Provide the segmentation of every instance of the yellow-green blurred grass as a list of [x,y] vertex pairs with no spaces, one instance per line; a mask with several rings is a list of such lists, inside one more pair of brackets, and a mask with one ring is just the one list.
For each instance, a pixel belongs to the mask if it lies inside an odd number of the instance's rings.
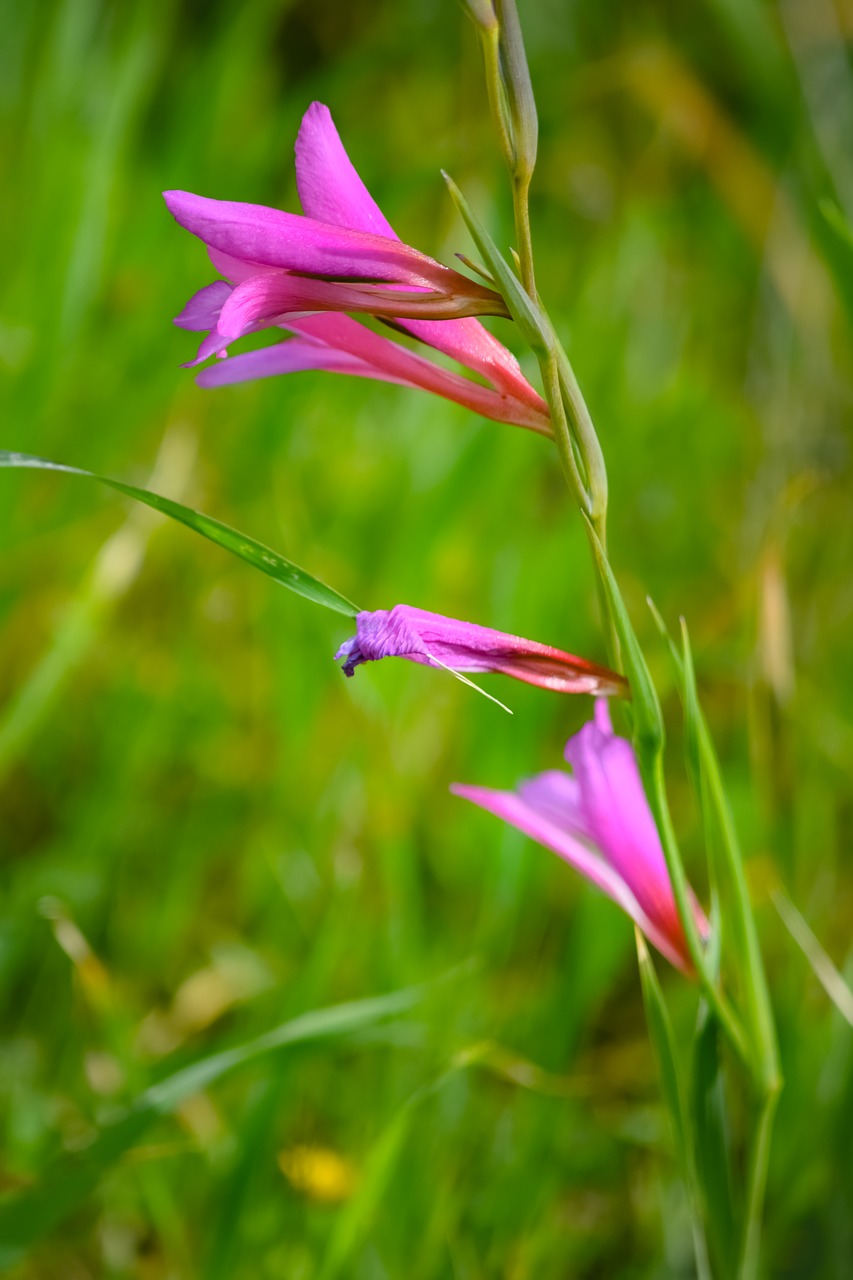
[[[645,1032],[630,925],[547,854],[447,796],[453,779],[505,784],[552,763],[589,708],[498,683],[513,719],[440,674],[398,663],[364,669],[346,683],[330,661],[347,624],[289,595],[183,529],[140,521],[118,500],[57,476],[0,476],[0,719],[25,689],[36,699],[0,761],[3,1186],[11,1192],[36,1182],[53,1152],[78,1146],[160,1074],[307,1010],[435,978],[475,955],[478,963],[421,1012],[353,1039],[251,1064],[155,1127],[76,1214],[16,1269],[19,1276],[310,1277],[336,1265],[345,1276],[494,1277],[689,1275],[689,1235]],[[185,442],[159,486],[271,544],[370,609],[406,600],[602,657],[584,541],[545,443],[413,392],[317,375],[204,393],[181,368],[194,342],[169,320],[209,275],[203,248],[172,224],[158,196],[166,186],[295,207],[291,141],[311,98],[328,102],[354,159],[401,234],[440,257],[469,249],[437,173],[447,167],[505,244],[510,211],[489,129],[474,35],[453,3],[143,5],[69,1],[11,8],[2,53],[6,268],[0,314],[3,444],[146,484],[165,438]],[[812,225],[814,200],[831,192],[818,118],[803,103],[783,31],[720,4],[611,6],[530,0],[522,6],[543,122],[533,206],[543,292],[559,319],[604,441],[612,475],[612,553],[664,689],[669,677],[642,602],[648,590],[670,622],[684,612],[747,850],[782,880],[835,961],[850,965],[850,339]],[[759,905],[788,1077],[771,1172],[768,1245],[771,1275],[842,1276],[849,1245],[850,1037],[764,898]],[[342,1204],[327,1203],[281,1173],[282,1152],[331,1152],[358,1174]],[[699,828],[680,767],[677,703],[668,697],[674,808],[700,886]],[[406,1101],[487,1040],[497,1055],[458,1071],[400,1121]],[[691,993],[663,974],[685,1034],[693,1016]],[[494,1063],[531,1062],[530,1087]],[[815,18],[817,48],[840,48]]]

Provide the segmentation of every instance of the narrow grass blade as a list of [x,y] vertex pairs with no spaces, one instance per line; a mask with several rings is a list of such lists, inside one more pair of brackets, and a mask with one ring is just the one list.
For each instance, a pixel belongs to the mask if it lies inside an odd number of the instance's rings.
[[54,471],[94,480],[154,509],[184,525],[225,549],[296,594],[348,617],[355,617],[360,610],[351,601],[306,571],[263,544],[216,519],[156,493],[78,468],[19,453],[0,452],[0,467],[33,469]]
[[480,1058],[477,1048],[469,1053],[458,1056],[452,1065],[437,1078],[418,1089],[400,1108],[381,1134],[370,1152],[361,1176],[359,1190],[343,1212],[333,1233],[317,1280],[336,1280],[343,1275],[353,1275],[354,1256],[368,1232],[370,1224],[395,1172],[416,1109],[439,1090],[453,1075],[474,1065]]
[[408,988],[382,996],[308,1012],[242,1044],[208,1056],[170,1076],[146,1090],[126,1113],[104,1128],[85,1150],[60,1154],[35,1186],[0,1203],[0,1267],[12,1265],[27,1249],[58,1226],[88,1198],[101,1179],[139,1139],[149,1125],[159,1117],[173,1111],[185,1098],[211,1085],[234,1070],[275,1051],[360,1030],[408,1011],[426,995],[427,987]]
[[802,915],[784,892],[778,887],[771,891],[771,899],[786,928],[803,953],[817,979],[836,1008],[849,1024],[853,1027],[853,991],[828,955]]

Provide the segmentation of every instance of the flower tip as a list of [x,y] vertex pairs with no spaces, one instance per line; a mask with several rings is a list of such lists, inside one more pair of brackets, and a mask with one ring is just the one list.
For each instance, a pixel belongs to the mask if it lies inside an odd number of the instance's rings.
[[303,116],[303,121],[314,120],[318,115],[326,119],[331,120],[331,112],[328,106],[318,100],[315,100],[310,103]]
[[356,635],[343,642],[333,657],[335,661],[345,659],[342,669],[344,673],[348,678],[353,676],[356,667],[365,661],[364,657],[358,643],[358,636]]

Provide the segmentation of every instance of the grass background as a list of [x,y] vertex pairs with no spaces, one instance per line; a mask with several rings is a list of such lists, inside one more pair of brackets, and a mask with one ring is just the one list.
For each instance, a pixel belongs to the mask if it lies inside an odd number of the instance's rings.
[[[443,675],[398,662],[364,669],[346,683],[330,661],[347,623],[288,594],[193,535],[74,479],[26,473],[0,475],[1,1189],[10,1199],[43,1187],[1,1254],[14,1277],[394,1278],[689,1277],[689,1230],[646,1036],[629,923],[548,854],[447,794],[454,779],[502,786],[555,762],[589,705],[493,681],[514,719]],[[541,289],[563,333],[606,447],[612,482],[612,554],[665,696],[674,810],[697,888],[704,888],[699,828],[681,764],[677,701],[643,601],[649,591],[669,621],[688,616],[701,685],[744,838],[779,1022],[786,1081],[770,1172],[765,1265],[773,1277],[853,1276],[852,1037],[781,924],[768,895],[781,882],[849,977],[852,730],[850,442],[852,274],[820,211],[826,199],[853,213],[851,11],[844,3],[521,1],[541,119],[541,153],[532,206]],[[0,307],[3,444],[160,488],[270,543],[369,609],[404,601],[603,657],[585,541],[546,442],[416,392],[318,373],[204,393],[179,366],[194,346],[169,320],[210,274],[202,248],[168,218],[158,192],[167,187],[296,208],[291,143],[309,101],[326,101],[359,170],[403,238],[445,260],[470,247],[438,175],[446,167],[505,245],[511,240],[510,203],[490,129],[474,30],[451,0],[248,0],[244,5],[48,0],[5,8],[0,84],[6,258]],[[311,1043],[248,1056],[113,1150],[95,1139],[154,1082],[311,1009],[431,983],[410,1011]],[[663,974],[684,1036],[694,1016],[694,993],[673,973]]]

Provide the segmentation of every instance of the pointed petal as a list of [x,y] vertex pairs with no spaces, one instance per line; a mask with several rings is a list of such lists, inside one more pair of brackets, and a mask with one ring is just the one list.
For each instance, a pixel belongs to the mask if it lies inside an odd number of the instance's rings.
[[543,812],[529,804],[522,795],[480,787],[455,784],[451,788],[452,793],[469,800],[514,826],[558,855],[620,906],[637,924],[657,949],[675,966],[684,969],[686,965],[685,957],[674,948],[671,940],[645,912],[626,883],[613,867],[606,862],[596,850],[570,834],[555,822],[547,809]]
[[677,918],[667,867],[657,830],[646,798],[632,746],[628,741],[613,734],[606,702],[596,703],[595,720],[587,724],[566,744],[565,757],[571,765],[583,796],[587,825],[594,834],[595,841],[646,904],[647,909],[668,919]]
[[323,103],[313,102],[304,115],[295,144],[297,190],[306,216],[328,224],[360,230],[394,239],[398,238],[356,171],[341,141],[328,108]]

